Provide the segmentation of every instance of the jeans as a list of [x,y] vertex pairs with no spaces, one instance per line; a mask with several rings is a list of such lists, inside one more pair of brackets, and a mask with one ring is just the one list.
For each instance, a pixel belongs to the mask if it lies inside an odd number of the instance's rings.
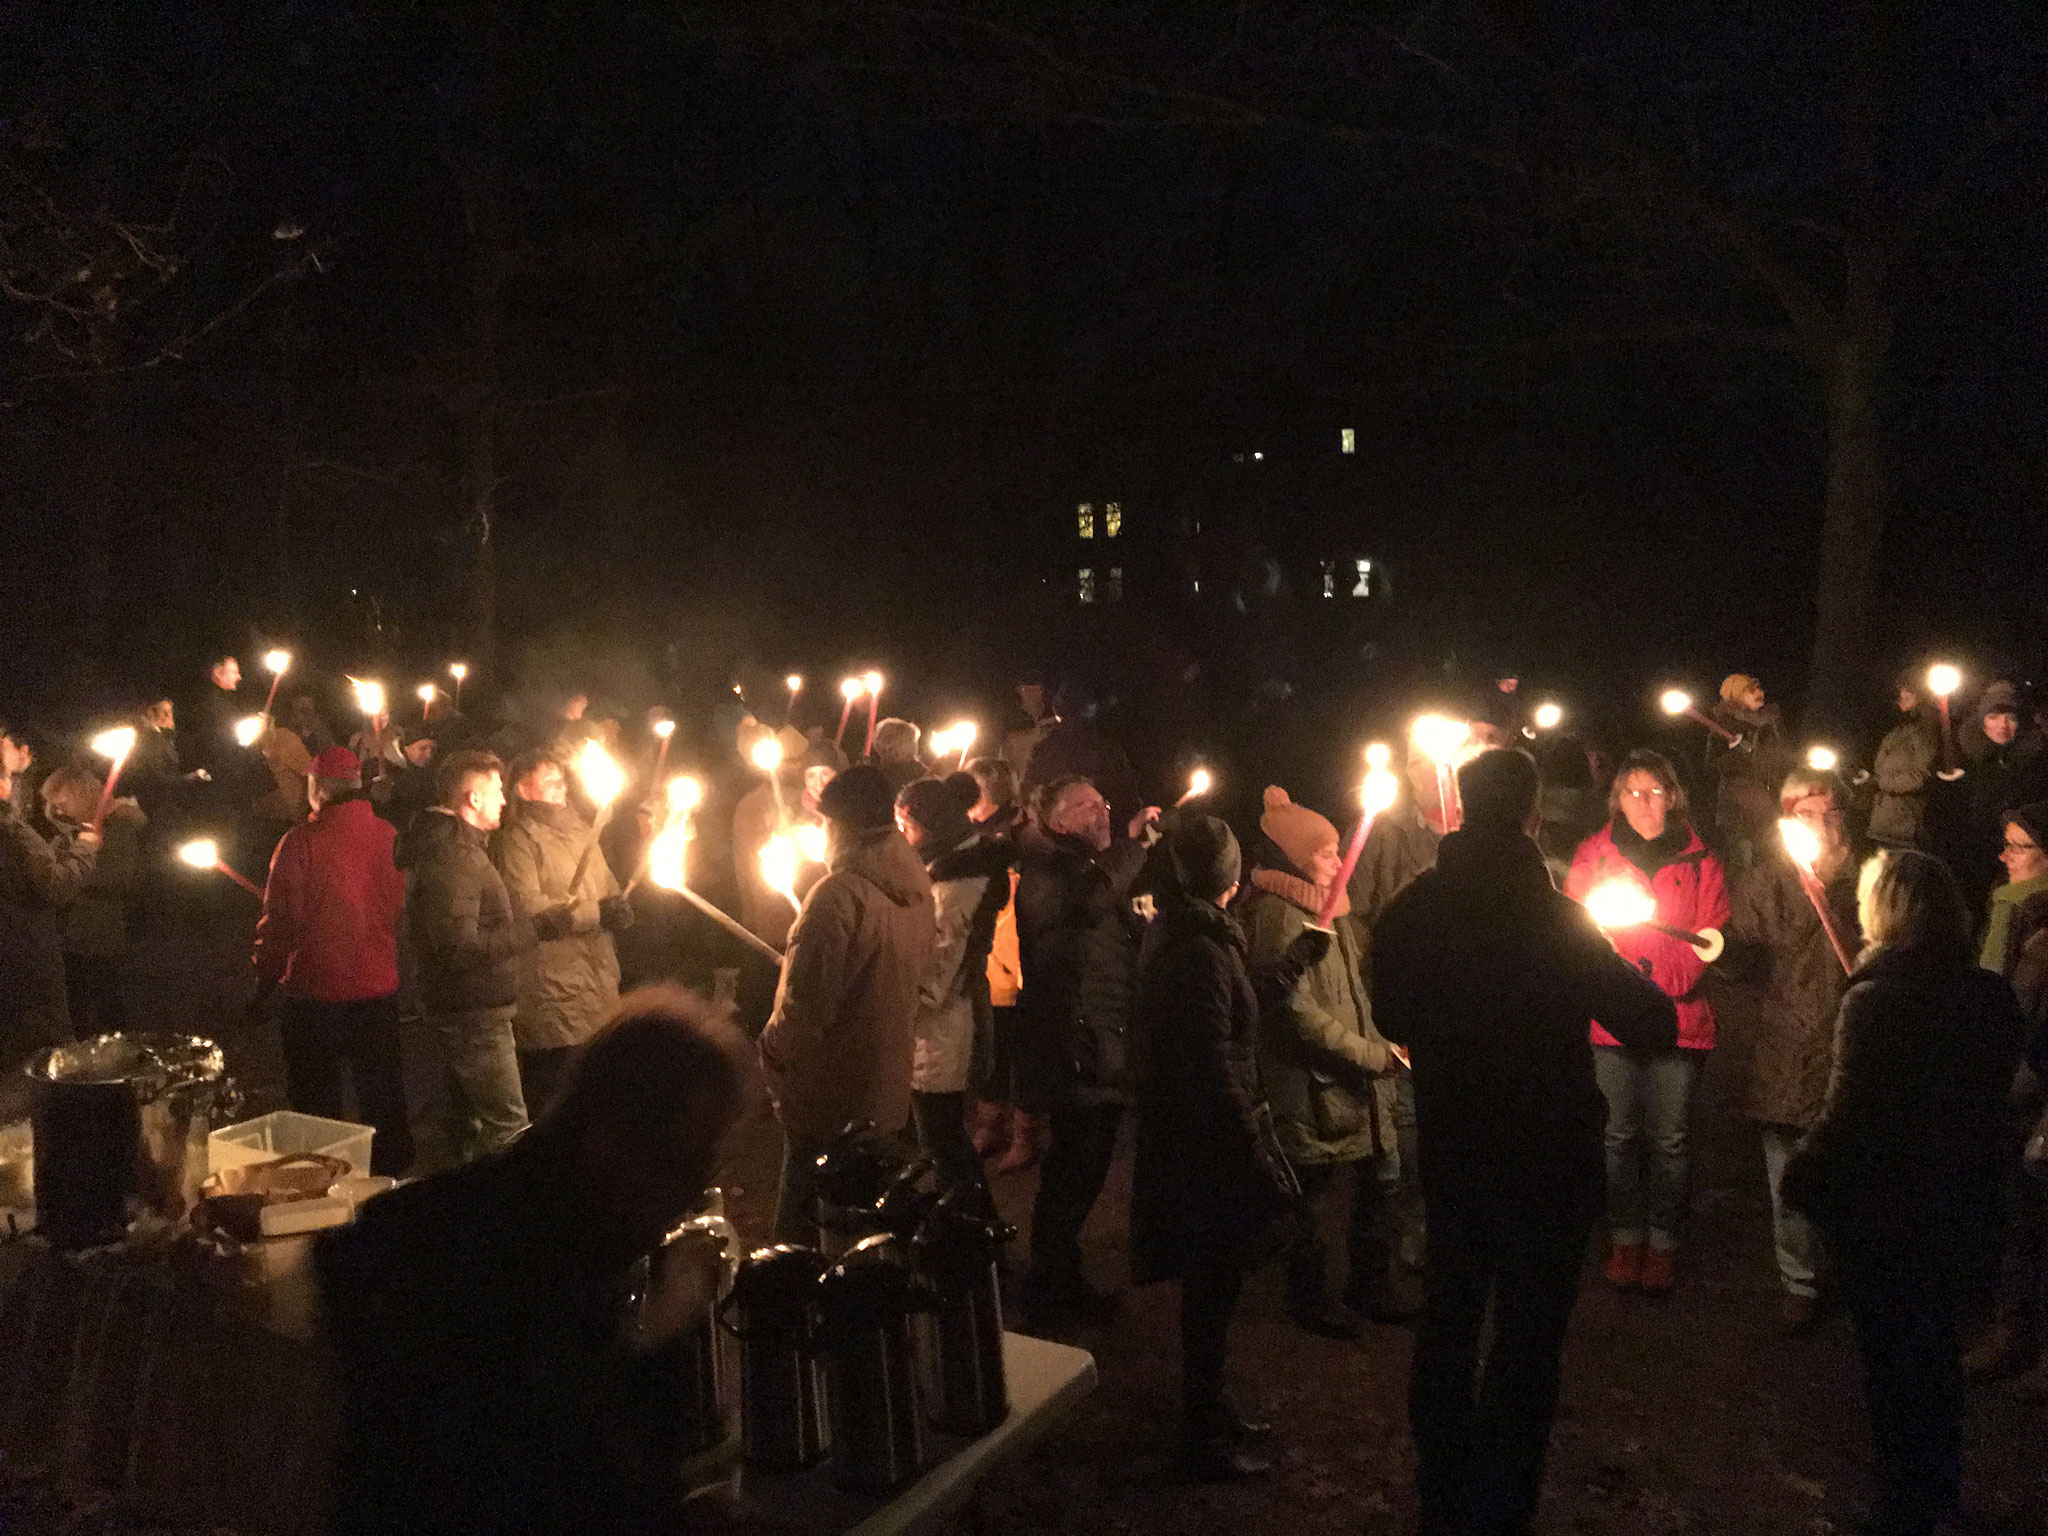
[[[1431,1199],[1425,1305],[1411,1366],[1410,1421],[1416,1448],[1421,1532],[1482,1536],[1517,1536],[1526,1529],[1537,1502],[1559,1386],[1560,1356],[1597,1207],[1594,1191],[1534,1201],[1488,1189]],[[1493,1343],[1482,1368],[1478,1349],[1491,1300]]]
[[1697,1067],[1696,1053],[1683,1050],[1639,1052],[1616,1047],[1595,1047],[1595,1077],[1609,1109],[1605,1140],[1610,1231],[1616,1245],[1647,1243],[1663,1252],[1675,1249],[1689,1175],[1688,1131],[1691,1093]]
[[358,1171],[401,1176],[414,1163],[415,1147],[406,1104],[397,1006],[394,996],[336,1003],[286,998],[278,1012],[289,1104],[297,1112],[338,1120],[360,1119],[374,1127],[371,1169]]
[[[1346,1214],[1347,1275],[1346,1298],[1369,1305],[1384,1302],[1389,1290],[1397,1238],[1399,1161],[1390,1156],[1361,1159],[1349,1165],[1356,1171]],[[1326,1298],[1328,1257],[1315,1210],[1346,1164],[1324,1163],[1295,1166],[1304,1199],[1294,1219],[1284,1261],[1289,1305],[1317,1306]]]
[[1821,1251],[1820,1234],[1804,1214],[1782,1203],[1781,1184],[1786,1161],[1803,1134],[1787,1127],[1765,1126],[1761,1133],[1772,1208],[1776,1259],[1785,1290],[1794,1295],[1811,1298],[1817,1294],[1817,1278]]
[[1939,1518],[1955,1509],[1960,1496],[1965,1399],[1959,1335],[1962,1300],[1958,1286],[1921,1273],[1836,1233],[1836,1274],[1853,1323],[1863,1367],[1874,1454],[1875,1516],[1885,1532],[1933,1532]]
[[528,1119],[512,1029],[515,1007],[503,1007],[427,1016],[446,1060],[450,1110],[448,1131],[451,1149],[458,1161],[469,1162],[506,1148],[527,1129]]
[[785,1141],[772,1234],[776,1243],[816,1246],[820,1239],[816,1218],[817,1175],[816,1163],[824,1148],[791,1136],[785,1128]]
[[1081,1281],[1080,1231],[1101,1192],[1111,1164],[1123,1111],[1119,1104],[1102,1105],[1070,1105],[1050,1112],[1050,1141],[1043,1157],[1032,1222],[1031,1269],[1037,1280],[1056,1285],[1071,1285]]
[[942,1184],[949,1190],[964,1186],[979,1193],[971,1202],[976,1208],[989,1206],[982,1165],[965,1125],[965,1092],[933,1093],[913,1091],[912,1110],[920,1149],[933,1161]]

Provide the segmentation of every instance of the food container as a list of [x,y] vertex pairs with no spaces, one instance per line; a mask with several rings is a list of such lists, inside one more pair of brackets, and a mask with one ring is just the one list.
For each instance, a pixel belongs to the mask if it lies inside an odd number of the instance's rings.
[[238,1165],[211,1173],[201,1187],[201,1217],[210,1225],[243,1242],[346,1224],[353,1216],[353,1205],[345,1198],[329,1194],[337,1182],[350,1176],[348,1165],[338,1158],[316,1154],[294,1154],[257,1163]]
[[335,1158],[347,1163],[354,1173],[369,1174],[373,1127],[287,1111],[279,1111],[213,1131],[208,1140],[208,1173],[289,1156],[305,1155]]

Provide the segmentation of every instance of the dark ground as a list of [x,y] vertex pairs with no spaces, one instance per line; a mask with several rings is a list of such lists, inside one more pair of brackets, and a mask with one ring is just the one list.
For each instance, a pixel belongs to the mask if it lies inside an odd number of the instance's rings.
[[[1868,1441],[1851,1341],[1839,1314],[1804,1341],[1779,1337],[1760,1151],[1753,1133],[1722,1107],[1736,1100],[1744,1050],[1744,998],[1726,998],[1721,1048],[1701,1082],[1693,1217],[1677,1291],[1666,1302],[1610,1293],[1590,1266],[1566,1355],[1565,1384],[1538,1530],[1563,1536],[1824,1536],[1850,1530],[1867,1494]],[[1097,1356],[1102,1385],[1086,1411],[984,1487],[982,1529],[996,1536],[1060,1532],[1154,1533],[1158,1536],[1294,1536],[1412,1531],[1414,1516],[1404,1397],[1410,1333],[1380,1325],[1355,1344],[1333,1343],[1297,1331],[1281,1314],[1277,1270],[1269,1265],[1248,1288],[1231,1344],[1239,1396],[1274,1422],[1282,1454],[1274,1478],[1238,1488],[1192,1488],[1175,1477],[1171,1456],[1177,1402],[1175,1312],[1170,1287],[1126,1291],[1113,1323],[1072,1336]],[[211,905],[155,924],[137,968],[136,1010],[152,1026],[214,1035],[225,1045],[254,1115],[283,1104],[275,1025],[243,1021],[246,945],[255,903],[223,882],[205,893]],[[2040,1536],[2048,1522],[2048,1392],[2041,1374],[1973,1392],[1969,1493],[1977,1529],[2000,1536]],[[736,1136],[724,1178],[744,1238],[765,1240],[780,1139],[764,1104],[755,1105]],[[1099,1286],[1123,1282],[1129,1172],[1127,1147],[1087,1233],[1091,1277]],[[1006,1176],[996,1193],[1011,1220],[1027,1221],[1034,1175]],[[409,1064],[417,1106],[426,1107],[437,1072],[423,1042]],[[91,1516],[68,1529],[103,1529]]]

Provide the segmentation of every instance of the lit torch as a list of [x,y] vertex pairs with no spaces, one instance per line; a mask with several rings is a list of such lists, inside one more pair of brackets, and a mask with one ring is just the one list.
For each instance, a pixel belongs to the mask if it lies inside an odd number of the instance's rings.
[[795,910],[801,911],[801,903],[794,890],[799,860],[797,844],[789,837],[779,833],[770,837],[760,851],[760,865],[764,883],[784,896]]
[[942,757],[947,752],[958,751],[957,770],[964,770],[966,757],[977,737],[977,726],[971,721],[958,721],[944,735],[947,745],[938,755]]
[[675,892],[710,919],[766,959],[779,966],[783,958],[782,951],[767,943],[689,887],[687,879],[688,813],[702,801],[702,784],[694,778],[682,775],[668,784],[669,823],[649,846],[648,876],[657,886]]
[[95,834],[100,831],[103,819],[112,801],[118,779],[137,739],[137,730],[124,726],[105,731],[92,738],[91,746],[94,751],[110,760],[109,771],[89,827]]
[[778,824],[785,814],[778,772],[784,755],[781,743],[774,734],[763,734],[750,749],[749,757],[753,766],[766,775],[776,808]]
[[1377,815],[1391,807],[1398,796],[1398,781],[1388,768],[1391,753],[1384,743],[1374,743],[1366,749],[1367,773],[1360,790],[1362,814],[1347,848],[1338,874],[1323,898],[1317,916],[1317,926],[1328,928],[1332,922]]
[[432,682],[424,682],[415,690],[423,705],[423,721],[430,722],[432,706],[438,690]]
[[573,765],[584,792],[598,808],[588,842],[582,852],[568,888],[572,900],[580,887],[592,854],[597,849],[600,835],[607,824],[614,804],[627,782],[624,771],[599,740],[593,737],[587,740],[575,755]]
[[807,861],[821,865],[826,862],[829,850],[827,829],[820,823],[806,822],[798,825],[795,830],[795,838],[800,852]]
[[1798,874],[1801,886],[1821,923],[1832,948],[1846,975],[1853,971],[1853,960],[1827,903],[1825,889],[1816,872],[1816,866],[1822,851],[1820,839],[1813,829],[1797,818],[1781,818],[1778,825],[1783,845]]
[[1810,769],[1823,773],[1833,773],[1837,768],[1839,760],[1838,755],[1834,750],[1823,745],[1816,745],[1810,749],[1807,755],[1807,764]]
[[264,734],[268,723],[265,715],[252,715],[237,722],[234,728],[234,735],[238,744],[244,748],[253,748]]
[[657,777],[661,774],[676,727],[675,720],[668,718],[661,718],[653,722],[652,729],[659,742],[654,772]]
[[1943,772],[1951,773],[1956,769],[1955,752],[1950,703],[1950,697],[1960,686],[1962,680],[1959,668],[1942,662],[1931,667],[1927,675],[1927,684],[1936,701],[1941,724]]
[[359,709],[373,721],[384,715],[386,710],[385,690],[379,682],[349,677],[355,701]]
[[879,699],[884,683],[883,675],[876,671],[869,671],[862,680],[869,699],[867,732],[863,753],[864,757],[871,756],[874,748],[874,739],[877,727]]
[[1541,731],[1555,730],[1560,724],[1564,715],[1561,706],[1553,702],[1547,702],[1537,706],[1533,714],[1533,722],[1536,728]]
[[1624,878],[1613,878],[1594,886],[1586,895],[1584,905],[1599,927],[1609,930],[1647,928],[1679,939],[1696,949],[1704,961],[1711,963],[1724,951],[1724,938],[1718,930],[1710,929],[1698,933],[1656,921],[1657,904],[1654,895],[1637,882]]
[[261,899],[264,893],[256,884],[229,866],[221,859],[216,841],[212,839],[199,839],[183,844],[178,851],[180,859],[188,865],[199,870],[209,870],[226,876],[251,894]]
[[852,709],[855,703],[865,691],[865,683],[859,678],[846,678],[840,686],[844,702],[841,717],[835,737],[835,745],[842,745],[845,731],[849,722]]
[[1734,745],[1740,741],[1739,734],[1732,732],[1696,708],[1689,695],[1679,689],[1674,688],[1665,691],[1660,698],[1660,705],[1665,712],[1674,717],[1683,716],[1703,726],[1730,745]]
[[1425,715],[1414,721],[1411,727],[1411,747],[1418,750],[1434,764],[1441,816],[1445,832],[1457,830],[1462,824],[1462,806],[1456,782],[1455,770],[1472,738],[1469,722],[1433,715]]
[[1213,786],[1213,777],[1207,769],[1198,767],[1190,773],[1188,788],[1175,802],[1176,807],[1183,806],[1193,799],[1207,794]]
[[448,669],[455,683],[454,698],[454,706],[459,712],[462,687],[469,670],[466,663],[460,661],[450,662]]
[[272,681],[267,694],[263,712],[266,716],[271,713],[276,693],[282,677],[293,661],[290,652],[280,649],[273,649],[266,653],[263,659],[264,666],[272,673]]
[[796,695],[802,690],[804,680],[801,675],[792,673],[786,676],[785,681],[793,703]]

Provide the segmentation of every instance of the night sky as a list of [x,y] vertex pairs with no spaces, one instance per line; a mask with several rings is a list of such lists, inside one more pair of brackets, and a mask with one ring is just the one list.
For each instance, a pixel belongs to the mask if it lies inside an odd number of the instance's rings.
[[[1839,286],[1832,228],[1857,217],[1909,223],[1884,283],[1892,327],[1882,411],[1893,494],[1871,694],[1930,645],[2038,673],[2048,471],[2048,124],[2048,43],[2037,11],[2006,5],[1898,6],[1869,201],[1855,197],[1844,145],[1846,27],[1715,5],[1180,8],[947,5],[855,13],[812,7],[24,4],[2,17],[0,475],[13,555],[0,574],[9,709],[59,716],[186,681],[207,649],[285,636],[334,665],[424,666],[472,644],[465,468],[480,407],[493,421],[501,676],[537,687],[591,673],[624,704],[717,693],[739,669],[879,659],[934,700],[997,687],[1026,667],[1090,673],[1129,693],[1198,666],[1224,712],[1267,694],[1514,670],[1631,713],[1657,678],[1753,670],[1794,701],[1804,680],[1826,458],[1825,396],[1771,297],[1730,242],[1643,186],[1616,144],[1645,146],[1756,218],[1823,291]],[[1076,612],[1073,506],[1113,497],[1129,519],[1120,610]],[[1340,615],[1316,608],[1319,561],[1361,556],[1388,573],[1388,595]]]

